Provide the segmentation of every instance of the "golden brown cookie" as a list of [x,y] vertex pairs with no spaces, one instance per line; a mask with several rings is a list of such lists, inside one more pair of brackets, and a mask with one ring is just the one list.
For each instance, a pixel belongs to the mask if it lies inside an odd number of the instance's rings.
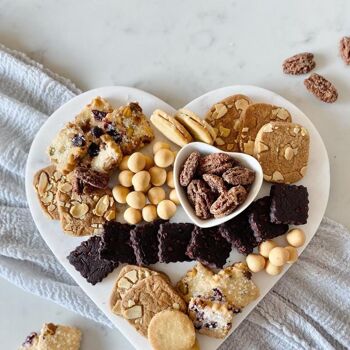
[[51,165],[39,170],[34,176],[33,181],[33,185],[35,189],[41,206],[45,214],[50,218],[54,220],[59,220],[59,215],[57,206],[56,201],[56,195],[58,183],[66,177],[56,170],[56,165]]
[[215,142],[216,146],[225,151],[239,151],[238,141],[238,137],[240,129],[240,117],[242,113],[248,106],[251,102],[250,98],[244,95],[238,94],[226,98],[212,106],[206,116],[206,120],[214,129],[217,135]]
[[123,317],[141,333],[142,335],[147,336],[147,332],[150,321],[157,313],[167,309],[175,309],[186,313],[187,306],[185,302],[170,285],[160,275],[153,275],[140,281],[123,296],[121,311]]
[[299,124],[279,122],[270,122],[262,127],[258,133],[255,142],[254,155],[261,164],[263,171],[265,180],[271,182],[285,183],[287,184],[296,182],[303,178],[306,173],[308,163],[310,138],[307,130]]
[[61,225],[65,233],[75,236],[93,235],[100,232],[103,224],[106,221],[114,220],[116,216],[116,204],[110,189],[95,189],[91,192],[84,189],[83,193],[79,194],[73,191],[73,172],[67,176],[67,181],[61,181],[57,188],[56,200],[58,207],[59,216],[61,223]]
[[268,104],[262,103],[251,104],[242,114],[241,119],[241,127],[239,135],[239,146],[241,151],[252,156],[254,152],[254,142],[257,134],[262,126],[267,123],[271,121],[291,122],[292,119],[290,113],[284,108]]
[[189,350],[194,346],[196,339],[194,325],[188,316],[182,312],[175,310],[165,310],[156,314],[151,321],[148,328],[148,338],[153,350]]
[[120,271],[114,286],[112,292],[110,299],[110,307],[115,314],[120,315],[121,313],[121,301],[125,294],[140,281],[152,275],[159,275],[163,278],[168,282],[170,282],[168,276],[160,272],[155,271],[144,267],[133,265],[125,265]]

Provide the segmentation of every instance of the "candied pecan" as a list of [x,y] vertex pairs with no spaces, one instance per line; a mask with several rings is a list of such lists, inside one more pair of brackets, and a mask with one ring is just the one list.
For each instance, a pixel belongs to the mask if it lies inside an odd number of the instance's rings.
[[240,185],[249,185],[253,183],[255,178],[255,172],[247,168],[241,166],[237,166],[235,167],[227,170],[222,176],[223,180],[224,180],[228,183],[235,186]]
[[343,37],[340,41],[340,46],[339,48],[341,57],[345,63],[345,64],[350,65],[350,37]]
[[200,156],[199,152],[192,152],[187,158],[183,166],[183,168],[180,174],[179,179],[181,186],[188,186],[189,184],[192,180],[196,172],[199,163],[200,157]]
[[233,187],[227,192],[222,193],[210,207],[210,213],[214,215],[215,218],[219,218],[231,214],[238,206],[244,202],[247,197],[248,193],[244,187],[240,185]]
[[108,184],[109,178],[108,174],[105,174],[91,169],[86,167],[77,167],[75,170],[75,177],[82,182],[96,188],[100,188],[102,189],[106,188]]
[[226,191],[227,191],[225,184],[222,178],[216,175],[210,174],[205,174],[201,177],[203,177],[203,179],[207,184],[210,188],[212,192],[221,194],[222,193]]
[[232,157],[225,153],[213,153],[215,154],[210,154],[205,156],[200,159],[198,170],[199,170],[200,175],[206,174],[222,175],[227,169],[232,168],[235,164],[236,163]]
[[304,84],[308,90],[312,93],[318,98],[324,102],[328,103],[332,103],[336,101],[338,97],[338,94],[336,89],[334,85],[329,81],[320,75],[314,73],[310,75],[310,77],[304,80]]
[[187,188],[187,192],[188,198],[195,210],[196,216],[203,219],[207,219],[211,216],[210,212],[210,208],[213,202],[213,195],[212,193],[203,180],[192,180]]
[[311,71],[315,66],[316,65],[314,59],[313,61],[314,55],[311,53],[306,52],[298,54],[288,58],[284,61],[282,66],[283,68],[283,72],[286,74],[296,75],[305,74]]

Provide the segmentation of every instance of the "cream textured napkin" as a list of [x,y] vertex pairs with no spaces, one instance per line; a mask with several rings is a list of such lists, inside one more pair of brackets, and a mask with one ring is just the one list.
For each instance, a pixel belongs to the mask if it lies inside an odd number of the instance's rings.
[[[25,165],[30,145],[37,131],[53,111],[80,92],[72,83],[47,70],[21,53],[11,51],[0,45],[0,275],[27,291],[42,296],[103,324],[112,326],[108,320],[76,284],[56,259],[42,239],[33,222],[26,201],[24,183]],[[220,349],[350,349],[350,276],[349,272],[350,260],[350,248],[349,231],[344,227],[325,217],[316,235],[301,257],[225,343]]]

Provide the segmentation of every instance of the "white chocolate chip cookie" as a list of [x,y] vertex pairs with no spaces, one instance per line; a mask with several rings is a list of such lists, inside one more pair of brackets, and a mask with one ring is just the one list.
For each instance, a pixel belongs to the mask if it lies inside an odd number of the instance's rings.
[[284,183],[288,184],[296,182],[303,178],[306,172],[308,162],[310,137],[308,132],[305,128],[298,124],[293,123],[275,122],[270,122],[262,127],[258,133],[255,141],[254,150],[254,155],[261,164],[263,171],[265,180],[271,182]]

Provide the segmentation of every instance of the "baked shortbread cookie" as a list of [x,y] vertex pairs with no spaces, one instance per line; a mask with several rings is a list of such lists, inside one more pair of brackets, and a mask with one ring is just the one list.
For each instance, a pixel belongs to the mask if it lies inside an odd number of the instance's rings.
[[165,310],[156,314],[151,321],[148,328],[148,338],[153,350],[190,350],[194,345],[196,340],[195,329],[191,320],[185,313],[175,310]]
[[153,125],[165,136],[171,141],[178,145],[182,147],[192,141],[192,137],[185,127],[172,116],[163,111],[157,108],[151,115],[150,119]]
[[246,110],[242,113],[241,120],[241,127],[239,135],[239,146],[241,151],[247,154],[252,155],[254,154],[254,143],[256,136],[260,129],[263,125],[272,121],[291,122],[292,120],[290,113],[284,108],[268,104],[262,103],[256,103],[248,106]]
[[39,337],[37,348],[39,350],[79,350],[81,341],[81,332],[78,328],[52,324],[53,323],[47,323],[49,324],[44,324]]
[[261,165],[263,170],[265,180],[271,182],[284,183],[288,184],[296,182],[303,178],[306,173],[309,155],[309,150],[310,138],[307,129],[298,124],[293,123],[275,122],[271,122],[266,124],[261,128],[256,137],[254,149],[254,155]]
[[188,307],[189,316],[191,319],[197,331],[202,334],[217,338],[224,338],[232,327],[233,318],[234,314],[232,310],[227,303],[225,303],[218,301],[214,301],[198,297],[195,297],[190,300]]
[[122,316],[127,319],[130,324],[134,326],[136,330],[146,337],[148,328],[148,327],[152,318],[158,313],[167,309],[173,309],[186,312],[187,306],[184,300],[180,296],[165,279],[158,275],[152,275],[140,281],[132,288],[128,290],[122,299],[121,312]]
[[65,175],[63,175],[57,170],[55,165],[51,165],[40,170],[34,175],[33,184],[35,189],[41,206],[45,214],[50,218],[54,220],[59,220],[59,215],[56,200],[56,194],[58,185],[61,180],[65,179]]
[[211,125],[207,122],[199,117],[193,112],[189,110],[185,109],[179,109],[175,116],[176,120],[180,122],[190,133],[194,139],[208,144],[213,144],[216,138],[216,133]]
[[204,119],[213,127],[217,135],[215,142],[216,146],[225,151],[239,151],[238,141],[238,137],[240,129],[240,118],[243,111],[252,103],[249,97],[239,94],[237,94],[226,98],[212,106]]
[[102,230],[103,223],[106,221],[114,220],[116,216],[116,204],[110,189],[90,189],[84,188],[81,194],[74,191],[73,190],[74,173],[70,173],[65,181],[61,181],[57,188],[56,200],[58,207],[59,216],[61,223],[61,225],[65,233],[75,236],[79,236],[90,235],[98,233]]
[[112,291],[110,298],[110,307],[113,313],[120,315],[121,313],[121,301],[125,294],[140,281],[152,275],[159,275],[163,278],[168,282],[170,282],[168,277],[164,274],[144,267],[133,265],[125,265],[120,271]]
[[86,138],[83,130],[77,125],[73,123],[68,123],[57,135],[54,139],[49,147],[48,152],[50,158],[52,163],[56,165],[58,171],[62,172],[63,174],[67,174],[72,171],[75,167],[78,161],[84,157],[87,153],[88,146]]

